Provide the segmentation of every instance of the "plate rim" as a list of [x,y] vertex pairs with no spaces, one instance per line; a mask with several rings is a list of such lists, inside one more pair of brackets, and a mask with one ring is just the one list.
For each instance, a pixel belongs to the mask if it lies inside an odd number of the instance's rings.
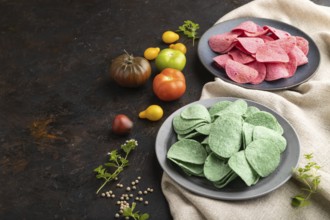
[[[188,177],[172,169],[168,164],[169,162],[166,157],[161,148],[164,147],[164,144],[171,134],[174,134],[172,123],[173,117],[178,114],[184,109],[191,105],[198,103],[206,106],[219,101],[227,100],[232,101],[240,99],[247,101],[248,105],[258,106],[271,112],[277,119],[280,118],[281,123],[286,123],[286,127],[291,128],[291,133],[296,139],[296,146],[294,150],[298,153],[294,156],[293,166],[285,169],[287,171],[297,167],[300,156],[300,144],[299,137],[290,122],[274,110],[258,102],[248,99],[233,97],[214,97],[195,101],[184,106],[173,112],[164,122],[161,126],[157,134],[155,144],[155,151],[158,162],[165,173],[176,183],[185,189],[197,195],[219,200],[229,200],[233,201],[240,200],[247,200],[263,196],[277,189],[283,185],[292,177],[293,173],[291,171],[275,185],[267,188],[263,191],[258,191],[258,182],[256,185],[248,187],[241,192],[223,192],[222,189],[208,189],[194,182],[187,179]],[[277,181],[275,177],[279,175],[278,169],[270,176]],[[252,187],[258,193],[249,193]],[[283,163],[281,154],[281,167]],[[166,153],[169,147],[169,146],[167,146]],[[198,179],[198,176],[193,178]],[[168,125],[170,129],[166,128]],[[265,186],[270,185],[266,183]],[[286,155],[288,158],[290,155]],[[268,178],[267,176],[263,180]]]
[[[248,89],[253,89],[267,91],[273,91],[289,89],[299,85],[309,80],[314,76],[318,69],[320,65],[321,56],[319,48],[315,42],[307,33],[300,29],[290,24],[278,20],[266,18],[248,16],[246,17],[241,17],[225,20],[226,21],[217,22],[204,32],[200,38],[198,42],[197,54],[200,61],[206,70],[214,76],[219,78],[229,83]],[[247,20],[251,20],[255,22],[268,22],[277,24],[301,33],[303,37],[307,39],[309,43],[309,49],[313,48],[313,55],[309,52],[307,56],[308,59],[315,58],[317,59],[315,67],[312,72],[313,73],[308,73],[306,77],[302,80],[288,85],[280,86],[274,86],[275,83],[281,82],[285,82],[286,79],[279,79],[282,81],[273,82],[275,81],[269,82],[265,82],[265,81],[260,84],[255,85],[251,84],[243,84],[237,83],[229,79],[221,69],[214,69],[207,64],[205,59],[202,56],[204,48],[205,44],[208,46],[207,42],[208,42],[208,34],[213,31],[217,27],[225,25],[229,23],[238,22],[249,21]],[[208,47],[207,50],[215,56],[220,54],[214,52]],[[267,86],[262,87],[259,85],[272,85],[267,87]],[[213,71],[221,72],[218,74],[214,73]],[[286,80],[292,80],[290,77]]]

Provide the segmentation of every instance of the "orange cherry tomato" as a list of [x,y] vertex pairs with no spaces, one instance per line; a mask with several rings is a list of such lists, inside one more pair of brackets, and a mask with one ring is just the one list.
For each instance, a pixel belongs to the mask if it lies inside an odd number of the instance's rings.
[[186,84],[185,77],[182,72],[176,69],[170,68],[166,68],[156,76],[153,81],[153,90],[155,94],[160,100],[165,101],[172,101],[178,99],[185,93],[186,89]]

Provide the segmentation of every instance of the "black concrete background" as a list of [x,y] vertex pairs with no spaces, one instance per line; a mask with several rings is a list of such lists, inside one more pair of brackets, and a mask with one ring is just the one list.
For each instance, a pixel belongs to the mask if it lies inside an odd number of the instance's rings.
[[[110,81],[107,72],[111,60],[125,51],[141,57],[145,48],[152,46],[167,47],[161,40],[161,34],[167,30],[174,30],[186,20],[192,20],[200,25],[200,35],[209,28],[223,15],[249,1],[245,0],[224,1],[208,0],[204,1],[174,0],[163,1],[141,0],[81,0],[53,1],[49,0],[13,1],[1,0],[0,5],[0,174],[0,219],[112,219],[118,208],[115,204],[116,199],[102,199],[94,193],[101,183],[92,172],[94,168],[105,162],[109,151],[117,148],[129,138],[136,138],[140,144],[130,157],[130,165],[121,176],[120,181],[126,185],[139,176],[143,177],[139,185],[141,189],[152,187],[155,191],[145,197],[150,203],[146,206],[138,203],[138,210],[149,213],[152,219],[171,219],[169,209],[160,187],[162,172],[155,155],[154,145],[157,132],[165,118],[177,109],[186,104],[199,99],[203,84],[214,79],[200,63],[197,56],[197,45],[193,47],[191,41],[184,38],[180,40],[188,46],[187,63],[184,73],[187,81],[187,91],[181,99],[173,102],[162,102],[155,97],[152,91],[152,79],[158,73],[153,64],[153,74],[145,86],[135,89],[122,88]],[[134,128],[129,136],[121,137],[111,134],[111,124],[115,115],[121,113],[128,115],[134,122]],[[161,121],[154,122],[138,119],[138,113],[151,104],[160,104],[166,113]],[[105,188],[120,192],[113,182]],[[330,5],[328,0],[318,0],[319,4]]]

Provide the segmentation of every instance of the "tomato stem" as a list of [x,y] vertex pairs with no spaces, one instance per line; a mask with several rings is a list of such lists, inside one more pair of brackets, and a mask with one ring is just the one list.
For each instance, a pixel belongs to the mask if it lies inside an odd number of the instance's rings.
[[124,61],[126,65],[134,64],[133,63],[134,57],[131,53],[130,55],[125,49],[124,51],[126,55],[127,55]]

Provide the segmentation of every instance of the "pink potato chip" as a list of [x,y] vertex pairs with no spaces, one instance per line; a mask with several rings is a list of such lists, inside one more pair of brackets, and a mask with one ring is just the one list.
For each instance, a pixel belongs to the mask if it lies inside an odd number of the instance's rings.
[[225,70],[227,74],[228,77],[232,80],[238,83],[248,83],[252,81],[258,76],[258,71],[253,68],[230,59],[228,59],[226,64],[225,66]]
[[309,42],[304,38],[299,36],[295,36],[296,40],[296,44],[300,49],[301,50],[302,50],[305,55],[307,55],[309,51]]
[[283,78],[288,78],[294,75],[297,69],[297,63],[295,55],[291,54],[293,53],[291,51],[288,55],[290,61],[286,63],[270,63],[266,64],[267,72],[265,79],[267,81],[271,81]]
[[278,39],[285,38],[291,36],[291,34],[285,31],[278,29],[275,28],[270,26],[265,26],[262,28],[267,29],[268,29],[271,34],[272,35],[276,37],[273,39]]
[[271,37],[267,35],[260,35],[262,36],[257,36],[262,39],[263,39],[265,43],[271,41],[272,41],[276,40]]
[[282,47],[285,51],[287,53],[289,53],[296,45],[296,38],[292,36],[288,36],[290,37],[283,38],[276,40],[275,40],[271,42],[267,42],[270,44],[277,44]]
[[238,37],[237,40],[240,45],[244,48],[244,50],[251,54],[257,53],[256,52],[258,47],[264,44],[264,40],[260,38],[256,37]]
[[255,79],[254,78],[251,82],[251,84],[258,84],[262,83],[265,79],[267,71],[266,69],[266,65],[263,63],[259,63],[261,62],[253,61],[255,62],[248,63],[247,66],[248,66],[255,69],[256,71],[257,69],[258,75]]
[[268,43],[266,43],[257,48],[256,55],[256,60],[259,62],[288,62],[289,60],[289,58],[286,52],[280,45],[276,44],[272,44],[272,42]]
[[214,52],[223,53],[227,52],[229,50],[233,47],[237,40],[236,39],[238,35],[237,33],[227,32],[226,33],[214,35],[209,38],[208,42],[210,47]]
[[223,54],[219,55],[213,58],[213,60],[217,66],[221,67],[221,68],[225,69],[225,66],[228,59],[233,59],[227,54]]
[[285,63],[267,63],[266,67],[267,69],[267,74],[265,78],[266,81],[272,81],[277,80],[282,78],[286,78],[289,77],[289,74],[287,69],[285,65]]
[[301,49],[297,46],[295,46],[291,52],[295,57],[297,61],[297,66],[300,66],[305,64],[308,63],[308,59],[307,57]]
[[229,51],[228,54],[233,60],[244,64],[249,63],[255,60],[256,59],[251,56],[237,49],[233,49]]
[[262,29],[264,28],[258,25],[257,26],[257,30],[256,32],[252,32],[244,31],[244,35],[248,37],[254,37],[265,36],[266,33],[267,35],[268,30],[266,29]]
[[240,24],[232,29],[232,31],[240,31],[254,33],[258,31],[258,25],[252,21],[247,21],[240,23]]
[[286,66],[289,74],[288,78],[289,77],[293,76],[296,72],[298,65],[297,66],[297,61],[296,57],[293,53],[293,51],[289,52],[291,53],[288,53],[289,58],[289,62],[287,64],[286,62]]

